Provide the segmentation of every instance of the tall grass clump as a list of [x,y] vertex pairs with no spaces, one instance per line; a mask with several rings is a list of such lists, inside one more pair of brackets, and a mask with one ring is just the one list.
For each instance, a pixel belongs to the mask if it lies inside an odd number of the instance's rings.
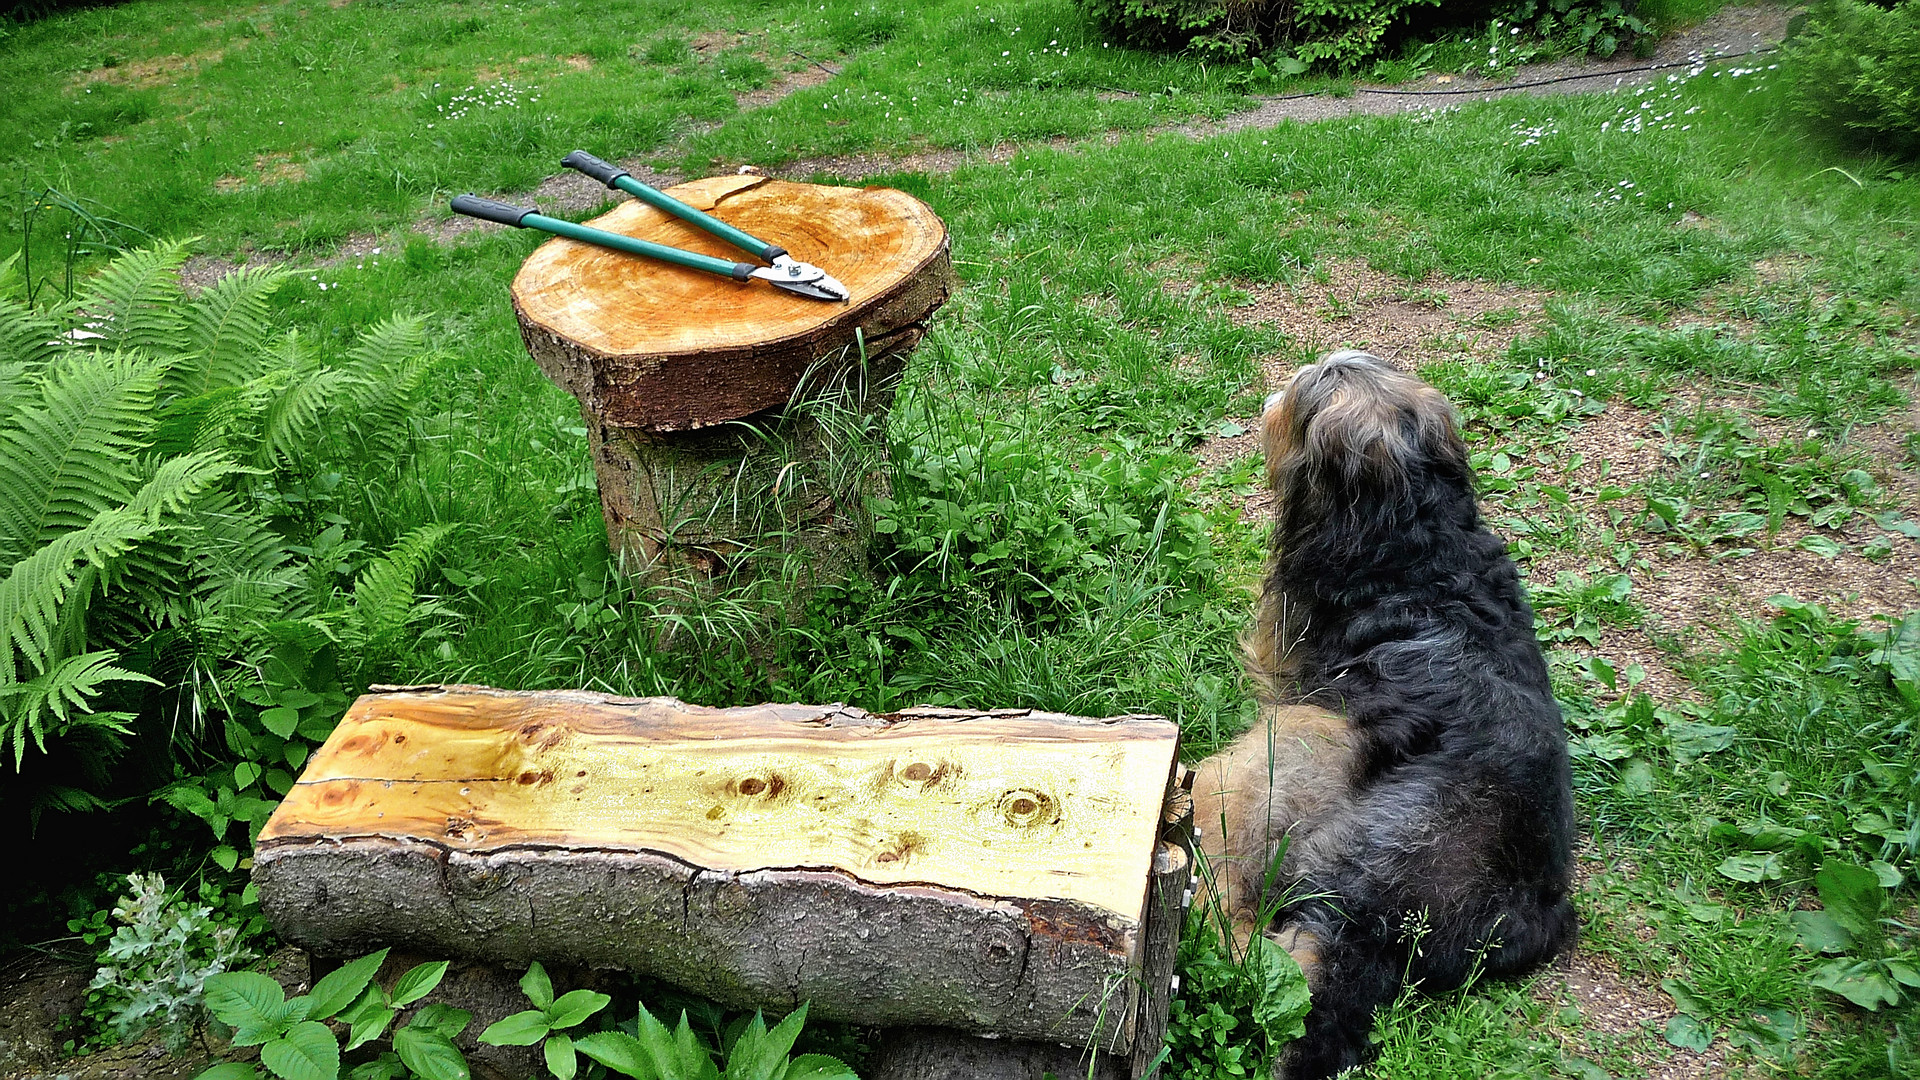
[[1902,0],[1885,9],[1855,0],[1821,0],[1809,12],[1801,32],[1786,43],[1787,70],[1791,77],[1790,108],[1814,129],[1830,132],[1853,147],[1911,158],[1920,157],[1920,3]]

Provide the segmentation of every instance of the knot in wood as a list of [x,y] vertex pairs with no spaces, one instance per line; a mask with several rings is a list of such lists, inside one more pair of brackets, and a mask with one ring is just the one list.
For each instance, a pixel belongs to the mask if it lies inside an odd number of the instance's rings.
[[1047,794],[1029,789],[1013,789],[1004,794],[999,801],[999,810],[1009,825],[1015,828],[1029,828],[1053,824],[1059,820],[1059,807],[1057,801]]

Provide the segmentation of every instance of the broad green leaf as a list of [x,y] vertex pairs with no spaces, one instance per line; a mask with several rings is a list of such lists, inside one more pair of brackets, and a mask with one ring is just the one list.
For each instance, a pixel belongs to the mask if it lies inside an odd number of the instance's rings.
[[546,1014],[538,1010],[526,1010],[506,1017],[488,1026],[478,1037],[479,1041],[490,1045],[511,1046],[529,1046],[539,1041],[549,1033],[552,1027]]
[[1733,856],[1723,861],[1717,869],[1722,875],[1737,881],[1752,883],[1782,879],[1784,870],[1779,854],[1774,852],[1766,852]]
[[419,1009],[406,1026],[406,1030],[428,1032],[450,1039],[460,1034],[472,1019],[470,1011],[442,1003],[431,1003]]
[[1687,982],[1677,979],[1666,979],[1661,981],[1661,987],[1673,998],[1677,1011],[1698,1017],[1704,1015],[1707,1011],[1698,996],[1698,992]]
[[1743,1011],[1742,1019],[1726,1034],[1730,1043],[1750,1050],[1760,1056],[1778,1062],[1790,1060],[1794,1055],[1792,1044],[1805,1032],[1797,1015],[1785,1009],[1774,1007],[1754,1007]]
[[730,1052],[727,1063],[727,1080],[774,1080],[775,1073],[785,1062],[804,1025],[808,1004],[804,1003],[769,1031],[766,1027],[762,1016],[757,1012]]
[[1920,971],[1906,963],[1899,960],[1888,960],[1884,962],[1887,971],[1896,981],[1909,987],[1920,988]]
[[1789,920],[1794,929],[1796,943],[1816,953],[1840,954],[1852,946],[1853,936],[1826,911],[1794,911],[1789,915]]
[[356,1049],[380,1037],[384,1032],[396,1014],[395,1010],[382,1004],[364,1012],[351,1022],[351,1028],[346,1050]]
[[786,1071],[783,1080],[859,1080],[853,1069],[837,1058],[820,1054],[807,1054],[793,1058]]
[[1813,552],[1823,558],[1831,560],[1844,552],[1844,547],[1832,539],[1820,534],[1809,534],[1799,541],[1796,547]]
[[245,1063],[225,1062],[213,1066],[198,1074],[193,1080],[259,1080],[260,1073],[253,1065]]
[[584,989],[572,991],[558,998],[546,1011],[552,1029],[564,1029],[576,1026],[606,1006],[611,1000],[608,995]]
[[1900,869],[1884,861],[1874,860],[1869,863],[1868,867],[1875,875],[1883,889],[1891,890],[1899,888],[1904,881],[1904,874]]
[[235,1030],[235,1045],[258,1045],[283,1031],[290,1020],[284,992],[273,979],[255,972],[225,972],[208,977],[204,985],[206,1007],[217,1018]]
[[1704,1052],[1713,1041],[1713,1034],[1710,1029],[1693,1016],[1686,1013],[1679,1013],[1670,1019],[1665,1028],[1664,1037],[1673,1046],[1698,1052]]
[[1885,901],[1885,891],[1881,886],[1877,875],[1871,869],[1829,859],[1815,875],[1815,884],[1827,912],[1838,924],[1857,937],[1874,938],[1880,933],[1878,924]]
[[383,949],[343,965],[319,980],[308,997],[309,1001],[308,1018],[322,1020],[332,1017],[359,998],[377,973],[388,954],[389,949]]
[[1897,1004],[1901,996],[1892,979],[1877,965],[1870,961],[1840,959],[1824,964],[1814,972],[1809,981],[1814,985],[1844,997],[1859,1007],[1876,1012],[1881,1006]]
[[1578,1080],[1612,1080],[1611,1074],[1594,1063],[1584,1058],[1576,1057],[1562,1057],[1555,1063],[1555,1070],[1562,1075]]
[[337,1080],[340,1064],[340,1050],[331,1032],[319,1021],[307,1020],[294,1025],[285,1035],[267,1042],[261,1046],[261,1061],[273,1074],[286,1080]]
[[439,985],[450,965],[450,961],[438,961],[415,966],[403,975],[395,984],[392,996],[392,1004],[399,1006],[409,1005],[424,997]]
[[578,1062],[571,1040],[566,1034],[557,1032],[545,1040],[543,1047],[544,1058],[549,1070],[557,1080],[572,1080],[577,1070]]
[[299,711],[291,708],[279,707],[265,710],[260,714],[261,726],[282,739],[292,738],[300,719]]
[[424,1080],[469,1080],[469,1068],[464,1058],[448,1037],[431,1029],[410,1024],[395,1031],[393,1042],[395,1051],[406,1066]]
[[230,872],[237,866],[239,855],[235,849],[227,845],[222,845],[213,849],[210,856],[221,869]]
[[642,1078],[666,1077],[671,1075],[654,1066],[655,1057],[647,1053],[639,1039],[618,1031],[599,1031],[581,1038],[573,1043],[573,1048],[615,1072],[629,1077]]
[[397,1080],[406,1074],[405,1066],[394,1053],[388,1052],[382,1054],[375,1060],[356,1067],[349,1075],[351,1080]]
[[538,1008],[544,1010],[554,1003],[554,994],[550,979],[539,961],[533,961],[529,966],[519,985],[532,1003]]
[[1670,747],[1676,760],[1683,764],[1690,763],[1710,754],[1727,749],[1733,744],[1738,733],[1735,728],[1687,721],[1673,721],[1666,724]]

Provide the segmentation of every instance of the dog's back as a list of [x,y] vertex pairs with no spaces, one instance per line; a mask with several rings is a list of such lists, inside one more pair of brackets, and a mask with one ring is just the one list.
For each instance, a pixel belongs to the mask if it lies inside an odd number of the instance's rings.
[[1283,908],[1274,926],[1307,970],[1315,998],[1306,1036],[1294,1048],[1284,1070],[1296,1078],[1330,1075],[1363,1060],[1374,1010],[1397,992],[1405,973],[1431,992],[1457,988],[1478,968],[1496,976],[1522,973],[1569,945],[1575,928],[1569,901],[1572,807],[1565,733],[1516,568],[1478,513],[1467,456],[1450,407],[1435,390],[1365,354],[1340,352],[1301,372],[1264,418],[1269,469],[1278,502],[1273,561],[1249,647],[1250,669],[1271,703],[1317,706],[1345,716],[1352,744],[1344,801],[1296,827],[1281,883],[1310,898]]

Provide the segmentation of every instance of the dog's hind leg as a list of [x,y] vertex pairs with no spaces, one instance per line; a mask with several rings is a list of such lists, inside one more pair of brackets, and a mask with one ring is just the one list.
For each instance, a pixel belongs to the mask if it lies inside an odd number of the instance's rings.
[[1290,882],[1292,873],[1273,864],[1284,843],[1301,844],[1313,821],[1346,804],[1352,766],[1351,736],[1345,718],[1322,709],[1300,706],[1282,706],[1263,709],[1261,721],[1227,748],[1196,766],[1194,823],[1200,834],[1202,888],[1196,899],[1201,912],[1224,919],[1232,933],[1236,953],[1242,953],[1250,937],[1261,929],[1262,906],[1268,886]]
[[1302,1038],[1289,1045],[1275,1065],[1276,1080],[1322,1080],[1364,1063],[1371,1058],[1370,1035],[1376,1010],[1399,992],[1403,974],[1401,951],[1389,947],[1337,913],[1317,904],[1293,913],[1287,922],[1267,936],[1286,947],[1306,976],[1313,1001]]

